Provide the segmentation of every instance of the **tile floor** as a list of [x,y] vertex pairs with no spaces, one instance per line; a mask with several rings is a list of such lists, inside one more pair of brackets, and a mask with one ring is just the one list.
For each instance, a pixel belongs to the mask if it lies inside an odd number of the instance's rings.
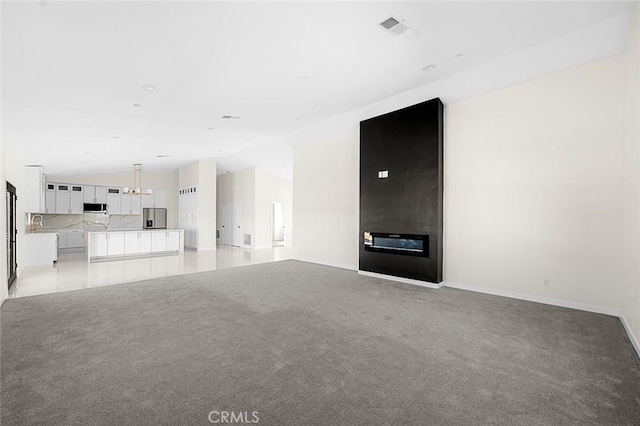
[[290,247],[276,247],[264,249],[247,249],[220,245],[217,250],[196,251],[186,250],[183,254],[105,261],[88,263],[84,252],[60,254],[55,267],[43,266],[26,267],[9,290],[9,298],[14,298],[95,287],[176,275],[289,259],[291,255]]

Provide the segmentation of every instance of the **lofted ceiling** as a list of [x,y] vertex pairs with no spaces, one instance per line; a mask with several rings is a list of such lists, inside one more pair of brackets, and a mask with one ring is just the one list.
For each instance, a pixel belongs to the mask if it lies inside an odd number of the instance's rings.
[[[237,170],[256,165],[290,178],[292,145],[330,133],[332,129],[350,129],[358,120],[407,101],[427,100],[421,96],[438,96],[449,102],[620,52],[624,46],[634,2],[516,2],[402,1],[386,2],[303,1],[297,2],[118,1],[114,2],[4,1],[1,5],[2,138],[17,151],[26,164],[43,164],[46,174],[88,174],[130,171],[132,163],[141,162],[146,170],[178,167],[202,158],[217,158],[220,172]],[[409,27],[401,35],[391,35],[378,25],[392,15]]]

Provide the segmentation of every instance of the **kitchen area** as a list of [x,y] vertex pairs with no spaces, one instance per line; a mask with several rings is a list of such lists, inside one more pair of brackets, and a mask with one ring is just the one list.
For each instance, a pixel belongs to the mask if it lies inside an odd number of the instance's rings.
[[[64,260],[71,264],[86,263],[86,270],[101,270],[103,275],[114,275],[123,281],[135,279],[142,275],[152,277],[153,263],[164,274],[166,259],[159,262],[150,261],[155,257],[174,257],[184,252],[184,231],[180,229],[167,229],[167,217],[166,194],[164,190],[135,187],[102,186],[48,181],[42,167],[26,166],[25,173],[24,213],[25,217],[24,254],[24,266],[31,270],[60,268],[59,260]],[[117,271],[118,267],[110,267],[107,263],[130,260],[129,265],[147,265],[148,273],[136,271]]]

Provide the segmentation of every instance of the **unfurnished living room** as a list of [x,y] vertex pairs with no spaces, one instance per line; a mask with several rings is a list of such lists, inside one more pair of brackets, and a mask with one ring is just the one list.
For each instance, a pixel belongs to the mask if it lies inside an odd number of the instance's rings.
[[0,1],[0,175],[7,192],[1,202],[0,293],[0,420],[3,425],[196,425],[219,424],[322,425],[640,425],[640,3],[636,1],[74,1]]

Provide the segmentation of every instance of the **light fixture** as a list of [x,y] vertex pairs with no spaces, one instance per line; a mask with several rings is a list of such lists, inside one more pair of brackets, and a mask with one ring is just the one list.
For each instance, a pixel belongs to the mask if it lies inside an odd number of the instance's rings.
[[152,85],[145,85],[141,86],[142,89],[148,91],[155,91],[156,89],[156,87]]
[[157,158],[167,158],[171,156],[169,155],[164,154],[162,155],[156,155]]
[[145,191],[141,191],[142,183],[142,164],[140,163],[133,164],[134,169],[134,173],[133,188],[125,187],[122,192],[125,195],[151,195],[153,190],[149,189]]
[[143,105],[139,104],[136,103],[131,106],[135,107],[140,107]]
[[120,139],[119,138],[119,136],[113,135],[111,136],[110,136],[107,138],[114,140]]
[[208,127],[207,130],[213,130],[216,128],[214,127]]
[[434,64],[427,66],[421,69],[424,71],[431,71],[435,69],[436,67],[436,65]]

